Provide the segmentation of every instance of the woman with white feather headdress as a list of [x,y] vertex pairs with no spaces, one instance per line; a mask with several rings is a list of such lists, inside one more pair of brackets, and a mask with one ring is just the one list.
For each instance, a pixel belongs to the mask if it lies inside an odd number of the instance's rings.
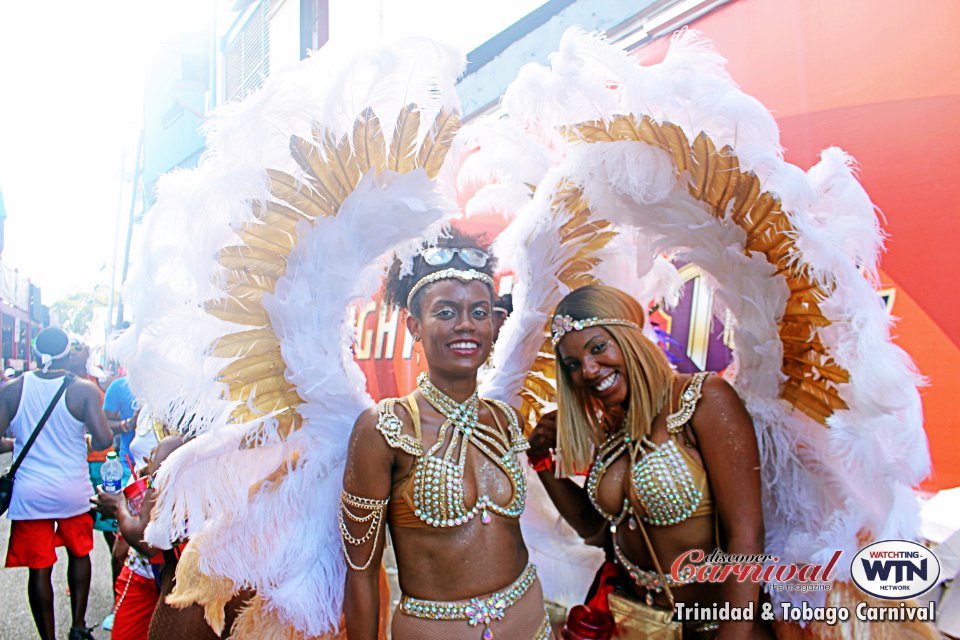
[[[496,192],[510,195],[498,206],[521,211],[497,243],[498,253],[515,274],[514,312],[501,331],[486,392],[496,398],[522,398],[524,417],[533,422],[555,399],[552,345],[544,339],[552,311],[567,292],[597,281],[631,292],[646,306],[676,299],[676,262],[695,263],[713,292],[713,314],[727,320],[733,337],[733,361],[724,374],[751,412],[760,449],[766,552],[789,564],[824,564],[839,550],[848,558],[870,540],[916,537],[917,509],[912,489],[930,470],[917,389],[920,381],[906,355],[891,343],[888,318],[875,289],[875,267],[881,236],[872,204],[854,177],[852,160],[838,149],[827,149],[809,174],[783,161],[775,122],[761,104],[738,89],[710,44],[691,31],[677,34],[662,64],[643,67],[598,37],[569,30],[547,68],[528,64],[504,97],[505,118],[487,126],[489,143],[462,165],[458,184],[471,184],[470,167],[498,167],[498,139],[526,138],[509,149],[530,148],[525,170],[539,177],[521,200],[508,172],[495,172]],[[923,624],[865,624],[854,619],[841,625],[779,626],[779,635],[870,638],[929,633]],[[848,562],[838,564],[828,591],[776,590],[769,594],[774,603],[850,604],[865,598],[850,582]],[[551,535],[526,535],[532,556],[545,570],[563,525],[536,528]],[[498,208],[490,190],[481,205],[487,210]],[[545,579],[547,597],[562,586]],[[504,163],[521,163],[515,151]]]

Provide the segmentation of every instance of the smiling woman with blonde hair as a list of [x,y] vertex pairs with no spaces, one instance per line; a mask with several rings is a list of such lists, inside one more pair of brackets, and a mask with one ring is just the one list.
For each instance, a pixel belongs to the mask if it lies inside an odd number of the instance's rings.
[[[720,377],[705,372],[688,375],[674,373],[664,353],[641,332],[646,319],[641,305],[629,295],[611,287],[592,285],[572,291],[558,305],[550,329],[557,360],[558,412],[543,417],[530,437],[529,460],[559,511],[583,538],[606,547],[608,560],[600,575],[613,591],[608,600],[622,638],[770,638],[768,629],[759,624],[704,621],[682,623],[671,619],[676,603],[705,606],[728,601],[732,607],[759,602],[760,585],[730,581],[720,584],[681,584],[668,575],[671,563],[687,550],[721,548],[733,554],[762,553],[763,535],[758,446],[750,418],[733,388]],[[584,488],[571,481],[568,476],[587,473]]]
[[[663,407],[675,375],[664,353],[638,330],[644,323],[645,314],[637,301],[620,291],[609,287],[593,286],[579,289],[567,296],[557,309],[556,316],[562,317],[557,327],[562,326],[564,316],[572,318],[587,318],[596,317],[622,320],[618,323],[604,323],[604,329],[617,342],[624,354],[624,373],[631,392],[621,410],[626,410],[625,423],[633,439],[639,439]],[[572,372],[566,367],[558,367],[558,377],[562,378],[562,383],[558,384],[559,406],[557,425],[558,467],[563,471],[586,470],[590,465],[598,434],[602,432],[603,405],[600,399],[572,381]],[[619,380],[606,381],[612,385]]]

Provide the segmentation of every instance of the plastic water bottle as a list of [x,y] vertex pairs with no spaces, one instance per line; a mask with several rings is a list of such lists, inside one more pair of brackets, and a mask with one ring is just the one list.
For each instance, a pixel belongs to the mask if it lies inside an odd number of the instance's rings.
[[107,455],[106,460],[101,467],[100,472],[104,491],[111,493],[119,493],[121,489],[123,471],[116,452],[111,451]]

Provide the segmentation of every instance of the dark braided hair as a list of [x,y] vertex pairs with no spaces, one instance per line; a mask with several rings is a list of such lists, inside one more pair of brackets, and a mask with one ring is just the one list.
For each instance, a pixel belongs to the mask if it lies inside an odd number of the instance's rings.
[[413,298],[411,308],[407,308],[407,297],[414,286],[422,278],[432,273],[450,268],[479,271],[493,277],[497,259],[490,253],[488,245],[481,236],[469,235],[451,226],[447,235],[432,244],[423,244],[422,250],[433,246],[451,248],[475,248],[486,252],[489,257],[486,265],[482,269],[467,265],[458,253],[448,264],[435,266],[427,264],[419,254],[414,257],[412,273],[400,277],[402,262],[396,257],[387,272],[383,288],[383,300],[386,304],[406,309],[416,317],[420,317],[420,301],[425,288],[420,290]]

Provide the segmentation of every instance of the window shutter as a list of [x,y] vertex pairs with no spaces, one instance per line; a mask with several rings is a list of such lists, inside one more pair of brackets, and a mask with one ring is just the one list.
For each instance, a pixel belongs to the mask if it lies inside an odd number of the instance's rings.
[[269,0],[261,0],[238,33],[228,45],[226,60],[225,95],[226,101],[239,100],[261,86],[269,74]]

